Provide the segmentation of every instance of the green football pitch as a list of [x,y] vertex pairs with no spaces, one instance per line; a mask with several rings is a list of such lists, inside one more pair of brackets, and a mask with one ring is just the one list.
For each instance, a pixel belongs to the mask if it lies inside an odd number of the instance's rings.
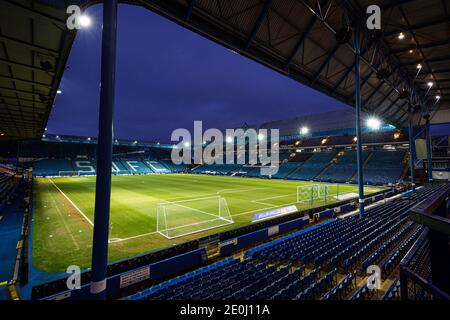
[[[297,187],[318,184],[314,182],[306,182],[249,178],[181,174],[113,176],[112,181],[109,256],[109,261],[114,261],[183,242],[188,240],[250,224],[254,215],[259,212],[289,205],[296,205],[299,210],[324,205],[323,201],[318,201],[313,204],[309,203],[297,202]],[[41,270],[50,272],[63,271],[70,265],[77,265],[83,268],[89,267],[91,256],[95,190],[95,177],[35,178],[34,199],[34,215],[32,235],[32,250],[34,266]],[[204,231],[170,239],[157,232],[157,206],[162,202],[170,202],[213,197],[224,197],[233,223]],[[343,184],[329,186],[329,195],[357,193],[357,186]],[[188,200],[182,223],[189,223],[189,216],[192,212],[192,222],[199,220],[198,210],[188,210],[190,202]],[[382,189],[378,187],[366,187],[367,195]],[[326,203],[337,201],[334,197],[330,196]]]

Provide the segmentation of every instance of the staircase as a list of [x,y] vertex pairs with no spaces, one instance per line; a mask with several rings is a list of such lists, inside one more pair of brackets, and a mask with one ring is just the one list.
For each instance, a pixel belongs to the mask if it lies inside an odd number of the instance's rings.
[[206,253],[206,257],[203,258],[209,260],[220,256],[220,248],[219,243],[220,239],[218,235],[214,235],[202,240],[200,240],[199,246],[200,250],[201,248],[205,248]]

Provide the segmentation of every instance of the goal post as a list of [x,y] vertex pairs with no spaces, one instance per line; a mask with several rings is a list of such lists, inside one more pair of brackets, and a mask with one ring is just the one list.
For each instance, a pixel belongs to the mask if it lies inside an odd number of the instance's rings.
[[162,202],[157,205],[157,232],[166,238],[171,239],[188,235],[220,227],[234,223],[232,218],[225,198],[220,196],[215,196],[170,202]]
[[325,203],[332,199],[333,195],[331,185],[321,184],[316,185],[297,186],[297,203],[302,203],[312,205],[316,203]]

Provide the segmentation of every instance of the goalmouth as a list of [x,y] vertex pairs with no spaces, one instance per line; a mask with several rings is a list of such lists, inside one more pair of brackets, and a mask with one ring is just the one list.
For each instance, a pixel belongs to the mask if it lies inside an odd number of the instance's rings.
[[157,207],[157,232],[166,238],[171,239],[188,235],[220,227],[234,223],[232,218],[225,198],[220,196],[212,196],[187,200],[159,203]]

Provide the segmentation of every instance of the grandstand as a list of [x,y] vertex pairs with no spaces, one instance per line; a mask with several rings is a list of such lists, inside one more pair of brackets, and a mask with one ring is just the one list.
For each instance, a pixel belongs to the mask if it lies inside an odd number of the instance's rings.
[[[367,1],[335,1],[324,11],[320,1],[216,1],[123,1],[151,10],[236,52],[349,105],[349,109],[301,116],[280,114],[279,119],[242,128],[280,129],[280,140],[270,146],[280,154],[276,163],[238,161],[232,164],[176,163],[172,159],[173,144],[112,138],[115,62],[116,0],[104,2],[102,70],[98,137],[67,136],[47,133],[46,127],[55,102],[76,32],[66,27],[67,11],[56,1],[0,1],[0,41],[4,47],[0,59],[0,239],[0,300],[81,300],[96,299],[157,301],[214,300],[276,303],[281,300],[450,300],[450,209],[450,148],[448,135],[432,137],[431,126],[450,122],[448,87],[444,86],[449,65],[448,9],[444,1],[369,1],[382,7],[383,20],[392,17],[400,26],[384,25],[381,33],[366,30],[363,18]],[[67,266],[80,267],[79,288],[70,287]],[[234,160],[250,159],[249,143],[243,143],[244,151],[233,151]],[[261,173],[270,165],[279,168],[272,176]],[[98,2],[80,0],[83,9]],[[408,33],[408,45],[398,43]],[[227,136],[219,153],[226,152]],[[417,36],[418,30],[435,37]]]

